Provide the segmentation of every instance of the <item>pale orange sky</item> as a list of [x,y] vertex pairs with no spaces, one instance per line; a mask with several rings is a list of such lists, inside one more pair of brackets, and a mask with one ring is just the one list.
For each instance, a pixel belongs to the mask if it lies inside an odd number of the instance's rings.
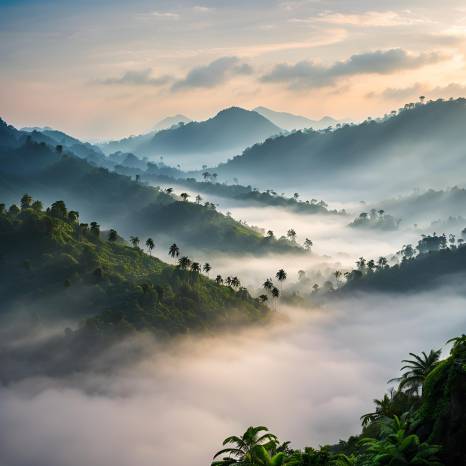
[[315,119],[327,115],[358,120],[370,115],[380,115],[424,94],[429,98],[466,96],[466,8],[464,1],[400,0],[321,0],[269,1],[262,0],[210,1],[85,0],[78,2],[67,0],[3,0],[0,4],[0,116],[15,126],[51,126],[85,139],[116,138],[147,131],[165,116],[181,113],[195,119],[205,119],[223,108],[234,105],[250,108],[261,105],[277,110],[293,112]]

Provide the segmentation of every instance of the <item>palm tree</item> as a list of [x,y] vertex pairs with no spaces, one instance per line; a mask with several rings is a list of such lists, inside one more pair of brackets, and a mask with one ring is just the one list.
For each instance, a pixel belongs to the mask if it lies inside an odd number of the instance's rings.
[[228,276],[225,281],[225,282],[229,287],[232,286],[232,278],[229,276]]
[[428,375],[437,365],[440,358],[441,350],[431,350],[429,354],[422,352],[420,356],[413,353],[408,353],[414,358],[401,361],[406,364],[401,368],[401,371],[405,371],[400,377],[389,380],[389,383],[394,382],[399,382],[399,390],[405,391],[410,394],[417,395],[422,388],[424,382]]
[[211,269],[211,268],[210,264],[206,262],[203,266],[203,271],[208,274],[209,274],[209,273]]
[[215,280],[218,285],[222,285],[223,283],[223,279],[221,275],[217,275],[215,279]]
[[377,262],[379,268],[382,269],[386,267],[388,263],[388,260],[384,257],[380,256]]
[[231,286],[234,288],[239,288],[241,285],[240,281],[235,275],[231,280]]
[[267,237],[269,238],[273,238],[274,236],[274,234],[272,230],[268,230],[267,233]]
[[112,229],[110,229],[108,236],[108,241],[113,242],[115,242],[117,239],[118,238],[116,230]]
[[180,252],[178,247],[175,242],[170,246],[168,254],[173,258],[178,257]]
[[280,288],[282,288],[282,282],[286,280],[287,276],[287,275],[284,269],[279,269],[276,274],[276,278],[277,278],[280,284]]
[[152,251],[155,246],[155,244],[152,238],[148,238],[145,243],[147,248],[148,248],[150,256]]
[[274,298],[278,298],[280,296],[280,292],[278,288],[274,287],[273,287],[271,291],[272,297]]
[[298,200],[299,196],[299,193],[295,192],[293,196],[295,200]]
[[173,192],[173,188],[172,187],[168,187],[170,188],[165,189],[165,191],[167,194],[171,194]]
[[202,202],[202,197],[198,194],[197,194],[195,199],[197,204],[200,204],[201,200]]
[[223,442],[223,446],[232,445],[219,451],[214,455],[214,459],[222,455],[229,455],[221,461],[213,462],[212,466],[224,464],[231,464],[233,463],[253,466],[255,463],[254,459],[255,455],[255,449],[259,446],[261,446],[267,450],[272,450],[273,451],[278,444],[278,440],[276,436],[268,432],[267,428],[263,426],[259,426],[255,427],[251,426],[246,431],[241,437],[237,436],[233,436],[226,438]]
[[261,303],[265,303],[268,299],[268,296],[264,294],[261,294],[258,298]]
[[202,175],[205,181],[210,177],[210,173],[206,171],[202,173]]
[[271,278],[268,278],[263,284],[263,288],[267,291],[271,291],[273,287],[273,283]]
[[184,192],[180,194],[180,196],[183,200],[184,201],[186,202],[187,200],[190,196],[188,193]]
[[197,262],[192,262],[190,266],[192,272],[197,273],[199,273],[201,271],[201,267],[199,263]]
[[140,242],[139,238],[135,236],[131,236],[130,239],[130,241],[131,243],[134,248],[138,248],[139,246],[139,242]]
[[393,412],[394,400],[397,394],[396,390],[392,388],[387,395],[387,392],[382,399],[374,399],[373,402],[375,406],[375,411],[370,413],[365,414],[359,418],[362,420],[362,426],[365,427],[374,422],[379,421],[384,418],[393,416],[395,413]]
[[178,267],[183,270],[184,270],[188,269],[191,265],[191,260],[186,256],[182,256],[178,261]]
[[68,220],[70,223],[74,223],[79,221],[79,212],[71,210],[71,211],[68,212]]

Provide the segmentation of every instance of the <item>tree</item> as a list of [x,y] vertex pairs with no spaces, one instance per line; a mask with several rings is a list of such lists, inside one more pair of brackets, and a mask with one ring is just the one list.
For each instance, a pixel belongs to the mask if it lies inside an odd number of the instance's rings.
[[60,200],[53,203],[50,208],[50,215],[57,218],[64,220],[66,219],[67,215],[67,210],[64,201]]
[[37,200],[33,202],[31,207],[32,207],[33,210],[37,212],[41,212],[43,209],[43,205],[41,201],[39,200]]
[[148,248],[149,252],[150,256],[153,250],[155,246],[154,240],[153,242],[152,238],[148,238],[145,243],[147,248]]
[[186,256],[182,256],[178,261],[178,267],[183,270],[184,270],[188,269],[191,265],[191,260]]
[[131,236],[130,239],[130,241],[132,245],[134,248],[138,248],[139,246],[140,241],[138,237],[134,236]]
[[308,251],[310,251],[312,246],[313,246],[313,243],[311,239],[307,238],[306,238],[304,242],[304,248]]
[[274,298],[278,298],[280,296],[280,292],[278,288],[274,287],[273,287],[271,291],[272,297]]
[[267,233],[267,237],[269,238],[273,238],[274,236],[274,234],[272,230],[268,230]]
[[166,187],[165,191],[167,194],[171,194],[173,192],[173,188],[171,187],[167,188]]
[[206,171],[202,173],[202,175],[205,181],[210,177],[210,173]]
[[117,240],[118,236],[116,230],[112,229],[110,229],[108,236],[108,241],[113,242],[115,242]]
[[295,200],[298,200],[299,196],[299,193],[295,192],[293,196]]
[[210,264],[206,262],[203,266],[203,271],[208,274],[209,274],[209,273],[211,269],[211,268]]
[[68,212],[68,221],[71,223],[75,223],[79,221],[79,212],[71,210],[71,211]]
[[405,391],[411,394],[417,395],[422,388],[424,382],[428,375],[437,365],[440,358],[441,350],[431,350],[429,354],[422,352],[420,356],[413,353],[409,353],[413,359],[408,359],[401,361],[406,364],[401,368],[401,371],[405,371],[400,377],[392,379],[388,382],[399,382],[399,390]]
[[211,466],[236,463],[254,466],[256,457],[255,450],[258,445],[269,450],[274,450],[278,443],[278,440],[276,436],[268,432],[267,428],[263,426],[259,426],[255,427],[251,426],[246,431],[241,437],[237,436],[233,436],[226,438],[223,442],[223,446],[231,445],[219,451],[214,455],[214,459],[222,455],[229,455],[221,461],[213,462]]
[[258,298],[261,303],[265,303],[268,299],[268,296],[264,294],[261,294]]
[[235,276],[231,278],[231,282],[230,283],[233,288],[239,288],[241,285],[241,283],[238,277]]
[[199,273],[201,271],[201,267],[199,263],[197,262],[192,262],[190,266],[191,271],[195,273]]
[[296,240],[296,233],[294,229],[289,229],[287,233],[287,237],[291,240],[289,241],[295,242]]
[[280,284],[280,286],[282,286],[282,282],[286,280],[287,276],[287,275],[284,269],[279,269],[276,274],[276,278],[277,278]]
[[361,443],[371,460],[371,466],[388,466],[407,465],[442,466],[436,455],[441,450],[441,446],[428,444],[427,442],[421,442],[417,435],[409,433],[409,425],[407,421],[407,415],[401,417],[385,418],[382,427],[382,431],[381,438],[362,438]]
[[273,287],[273,283],[271,278],[268,278],[263,284],[263,288],[267,291],[271,291]]
[[215,279],[215,281],[217,284],[218,285],[223,285],[223,279],[221,275],[217,275]]
[[32,203],[32,197],[28,194],[24,194],[20,200],[21,210],[24,210],[30,208]]
[[195,199],[197,204],[199,205],[202,200],[202,197],[198,194],[197,194]]
[[94,236],[98,238],[100,234],[100,225],[96,222],[95,221],[90,223],[90,231]]
[[180,252],[178,247],[175,242],[170,246],[168,254],[173,258],[178,257]]
[[379,269],[382,269],[386,267],[388,263],[388,260],[384,257],[380,256],[377,262]]
[[187,200],[190,196],[188,193],[184,192],[180,194],[180,196],[183,200],[185,203]]

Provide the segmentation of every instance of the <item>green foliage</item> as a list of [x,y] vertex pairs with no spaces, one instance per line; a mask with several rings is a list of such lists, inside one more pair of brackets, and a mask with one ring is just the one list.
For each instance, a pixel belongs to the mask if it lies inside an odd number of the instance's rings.
[[[0,286],[3,299],[2,310],[4,314],[20,300],[37,308],[42,319],[53,315],[76,320],[88,319],[83,328],[92,328],[100,334],[120,326],[137,331],[150,331],[163,335],[182,333],[192,330],[201,330],[217,325],[258,321],[267,315],[267,309],[243,290],[237,291],[200,275],[200,264],[188,271],[190,263],[181,270],[146,254],[137,247],[138,237],[131,238],[134,248],[116,240],[116,231],[110,230],[109,241],[100,238],[100,229],[98,223],[79,224],[69,216],[65,203],[61,201],[54,203],[45,213],[28,207],[18,213],[4,212],[0,214],[0,273],[3,278]],[[26,268],[22,265],[26,262],[30,265]]]

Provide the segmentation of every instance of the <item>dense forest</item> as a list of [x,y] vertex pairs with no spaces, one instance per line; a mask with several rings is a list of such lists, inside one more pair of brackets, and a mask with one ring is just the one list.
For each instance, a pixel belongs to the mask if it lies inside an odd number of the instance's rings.
[[25,192],[51,203],[58,198],[70,203],[87,216],[97,218],[102,222],[114,226],[125,235],[157,235],[166,246],[175,240],[181,245],[193,249],[224,250],[256,254],[268,252],[303,252],[302,248],[292,242],[267,237],[261,232],[238,222],[216,211],[215,205],[211,203],[201,205],[190,201],[187,197],[179,196],[147,186],[126,176],[112,172],[100,166],[96,166],[66,150],[60,145],[52,147],[44,142],[36,142],[26,135],[3,123],[0,127],[0,162],[2,166],[0,196],[11,203]]
[[[374,259],[359,258],[354,269],[345,273],[346,282],[339,288],[339,292],[368,291],[411,292],[430,289],[435,286],[442,285],[459,285],[466,271],[466,248],[463,238],[456,239],[455,235],[435,234],[429,235],[423,235],[416,245],[406,244],[393,258],[395,263],[391,266],[387,257],[381,257]],[[337,278],[343,278],[340,271],[335,272]]]
[[[256,322],[266,318],[269,312],[260,299],[252,299],[237,276],[225,277],[216,274],[209,263],[202,264],[189,257],[174,243],[163,254],[177,265],[169,265],[151,255],[156,245],[152,238],[131,237],[129,245],[112,229],[103,232],[97,222],[81,223],[78,211],[68,209],[63,201],[57,201],[45,209],[42,202],[24,194],[19,205],[6,206],[0,203],[0,291],[3,303],[1,315],[6,331],[14,321],[18,331],[32,332],[39,327],[64,323],[74,324],[81,323],[77,336],[93,334],[93,343],[104,337],[121,336],[136,332],[151,332],[162,337],[198,330]],[[2,338],[2,346],[19,337],[14,332],[7,332]]]
[[234,435],[225,439],[222,449],[215,454],[212,466],[278,466],[282,465],[299,466],[458,466],[466,463],[466,365],[466,334],[450,341],[452,348],[448,357],[440,359],[441,351],[435,350],[419,355],[410,353],[410,359],[403,360],[402,375],[388,382],[395,386],[380,399],[374,399],[375,408],[373,412],[361,416],[362,426],[361,434],[335,444],[317,448],[293,449],[288,441],[283,443],[264,426],[250,427],[240,436]]

